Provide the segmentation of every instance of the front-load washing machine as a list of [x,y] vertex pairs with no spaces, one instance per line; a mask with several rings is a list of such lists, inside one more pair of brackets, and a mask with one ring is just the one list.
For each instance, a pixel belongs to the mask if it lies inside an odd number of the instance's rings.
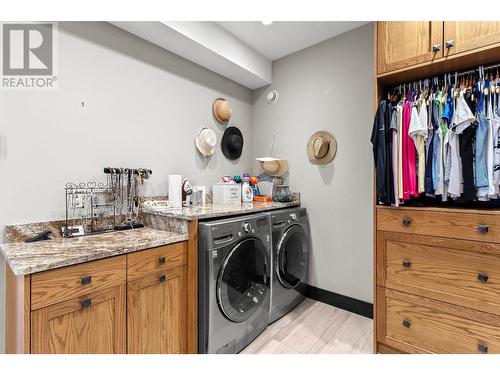
[[270,291],[271,253],[269,216],[265,214],[255,214],[199,223],[199,353],[238,353],[257,337],[268,326],[270,309]]
[[305,208],[293,208],[289,209],[269,212],[271,228],[272,244],[272,256],[273,268],[272,273],[270,323],[276,321],[295,307],[305,299],[305,289],[307,289],[309,260],[311,247],[310,230],[307,212]]

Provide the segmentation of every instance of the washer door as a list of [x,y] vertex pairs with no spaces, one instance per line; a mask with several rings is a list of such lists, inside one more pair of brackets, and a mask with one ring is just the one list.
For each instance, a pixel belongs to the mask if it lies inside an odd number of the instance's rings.
[[284,232],[277,245],[276,274],[278,279],[283,286],[288,289],[295,288],[300,282],[304,280],[307,274],[308,244],[307,234],[300,225],[293,225]]
[[227,318],[235,322],[243,322],[253,315],[264,301],[269,289],[268,264],[268,253],[266,248],[262,242],[255,238],[248,238],[238,243],[230,252],[223,263],[217,281],[217,298],[220,309]]

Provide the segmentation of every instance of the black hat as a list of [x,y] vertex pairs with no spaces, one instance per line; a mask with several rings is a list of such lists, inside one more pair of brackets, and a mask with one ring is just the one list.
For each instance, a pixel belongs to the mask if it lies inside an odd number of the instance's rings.
[[243,142],[243,137],[241,132],[238,128],[234,127],[227,127],[224,132],[221,142],[221,148],[223,153],[227,158],[232,160],[237,159],[241,156],[244,140]]

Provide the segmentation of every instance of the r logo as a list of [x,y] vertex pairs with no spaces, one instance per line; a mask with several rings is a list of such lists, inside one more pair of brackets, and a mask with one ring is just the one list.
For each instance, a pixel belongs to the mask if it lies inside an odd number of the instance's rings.
[[2,36],[3,54],[3,59],[2,63],[4,76],[44,76],[53,74],[53,25],[49,23],[35,24],[8,24],[3,24]]

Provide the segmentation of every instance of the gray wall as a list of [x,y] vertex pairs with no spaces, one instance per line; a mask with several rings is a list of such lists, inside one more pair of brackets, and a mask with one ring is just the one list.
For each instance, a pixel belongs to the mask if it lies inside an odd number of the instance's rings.
[[[225,174],[241,174],[252,169],[251,91],[237,84],[106,23],[72,23],[59,23],[59,89],[51,92],[23,91],[0,91],[0,133],[6,137],[7,157],[0,160],[0,239],[5,224],[33,222],[64,218],[64,184],[69,181],[106,180],[102,171],[103,166],[149,167],[154,173],[148,184],[147,194],[167,194],[167,174],[185,174],[197,183],[209,186],[218,181],[223,170]],[[231,101],[233,108],[233,120],[243,131],[246,145],[239,161],[235,162],[225,159],[220,150],[220,144],[206,167],[194,147],[194,136],[201,126],[206,125],[215,130],[220,139],[224,130],[212,119],[211,108],[213,99],[222,95]],[[2,265],[0,272],[0,352],[3,352],[4,329],[4,274]]]
[[[254,155],[263,156],[269,152],[272,134],[278,135],[279,155],[289,160],[290,173],[289,180],[292,190],[301,192],[302,203],[308,210],[312,232],[313,250],[310,281],[311,285],[372,303],[372,159],[369,138],[373,116],[373,24],[369,24],[273,62],[273,85],[254,92],[253,125]],[[322,166],[313,165],[307,160],[306,143],[311,134],[318,130],[328,130],[336,137],[338,145],[337,155],[332,163]],[[278,89],[279,99],[275,104],[269,105],[265,96],[269,89]],[[258,165],[254,162],[254,172],[260,172]]]

